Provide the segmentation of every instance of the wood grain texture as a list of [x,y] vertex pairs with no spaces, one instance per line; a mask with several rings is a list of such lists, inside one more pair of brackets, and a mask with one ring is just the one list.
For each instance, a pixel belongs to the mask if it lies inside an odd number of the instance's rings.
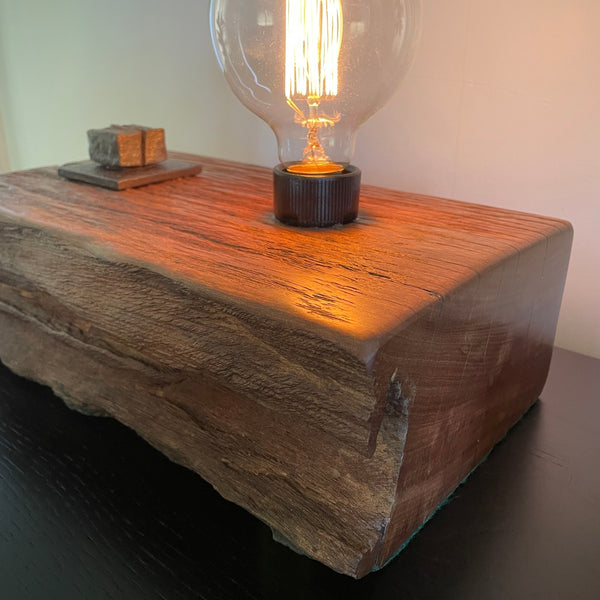
[[202,175],[117,193],[61,180],[52,168],[4,175],[0,181],[0,359],[16,372],[47,384],[73,408],[115,416],[175,460],[197,471],[223,494],[261,518],[293,546],[341,572],[359,577],[383,565],[533,403],[545,382],[573,234],[570,225],[559,220],[364,186],[358,222],[343,228],[304,231],[279,225],[271,215],[271,173],[266,169],[177,154],[203,163]]
[[89,599],[142,600],[325,600],[338,599],[388,600],[399,598],[449,600],[563,599],[596,600],[600,597],[600,572],[597,567],[600,538],[600,473],[596,465],[600,450],[600,421],[597,414],[600,395],[600,361],[555,348],[549,375],[540,400],[452,499],[387,568],[356,582],[269,541],[269,528],[214,493],[202,478],[170,464],[114,419],[89,418],[66,409],[48,389],[13,375],[0,364],[0,577],[3,600]]

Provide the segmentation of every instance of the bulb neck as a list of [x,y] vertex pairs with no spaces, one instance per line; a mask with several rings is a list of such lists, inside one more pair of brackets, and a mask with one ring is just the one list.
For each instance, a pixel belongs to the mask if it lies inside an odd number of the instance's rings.
[[274,177],[274,212],[277,219],[284,224],[302,227],[327,227],[353,222],[357,218],[360,192],[361,171],[352,165],[346,166],[342,172],[326,174],[312,175],[296,173],[287,170],[288,166],[281,164],[273,169]]

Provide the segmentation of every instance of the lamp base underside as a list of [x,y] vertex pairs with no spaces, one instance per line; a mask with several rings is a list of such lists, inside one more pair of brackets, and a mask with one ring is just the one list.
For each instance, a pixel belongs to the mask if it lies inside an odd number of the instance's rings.
[[349,164],[342,172],[323,175],[304,175],[288,171],[285,165],[281,164],[273,168],[274,184],[274,214],[281,223],[302,227],[328,227],[352,222],[357,218],[360,193],[361,170]]

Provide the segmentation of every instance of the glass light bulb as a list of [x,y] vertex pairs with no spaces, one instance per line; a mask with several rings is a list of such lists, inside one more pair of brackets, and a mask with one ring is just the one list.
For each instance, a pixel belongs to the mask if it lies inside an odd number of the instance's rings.
[[[219,63],[231,88],[245,106],[269,124],[276,136],[281,164],[275,169],[289,177],[334,181],[343,180],[344,175],[360,176],[360,171],[350,165],[358,128],[389,100],[410,65],[419,30],[420,0],[211,0],[211,35]],[[307,202],[327,202],[327,194],[339,195],[336,186],[324,187],[320,181],[316,198],[307,198]],[[346,215],[340,222],[350,220]]]

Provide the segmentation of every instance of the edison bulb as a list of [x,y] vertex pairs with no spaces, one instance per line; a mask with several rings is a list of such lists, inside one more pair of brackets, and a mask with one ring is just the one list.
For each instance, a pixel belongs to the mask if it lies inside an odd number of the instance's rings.
[[281,164],[275,167],[275,213],[280,220],[291,224],[311,226],[325,226],[352,221],[357,215],[360,184],[360,170],[351,164],[358,127],[386,103],[409,68],[418,36],[420,9],[419,0],[212,0],[210,21],[212,40],[220,66],[232,90],[245,106],[269,124],[276,136]]

